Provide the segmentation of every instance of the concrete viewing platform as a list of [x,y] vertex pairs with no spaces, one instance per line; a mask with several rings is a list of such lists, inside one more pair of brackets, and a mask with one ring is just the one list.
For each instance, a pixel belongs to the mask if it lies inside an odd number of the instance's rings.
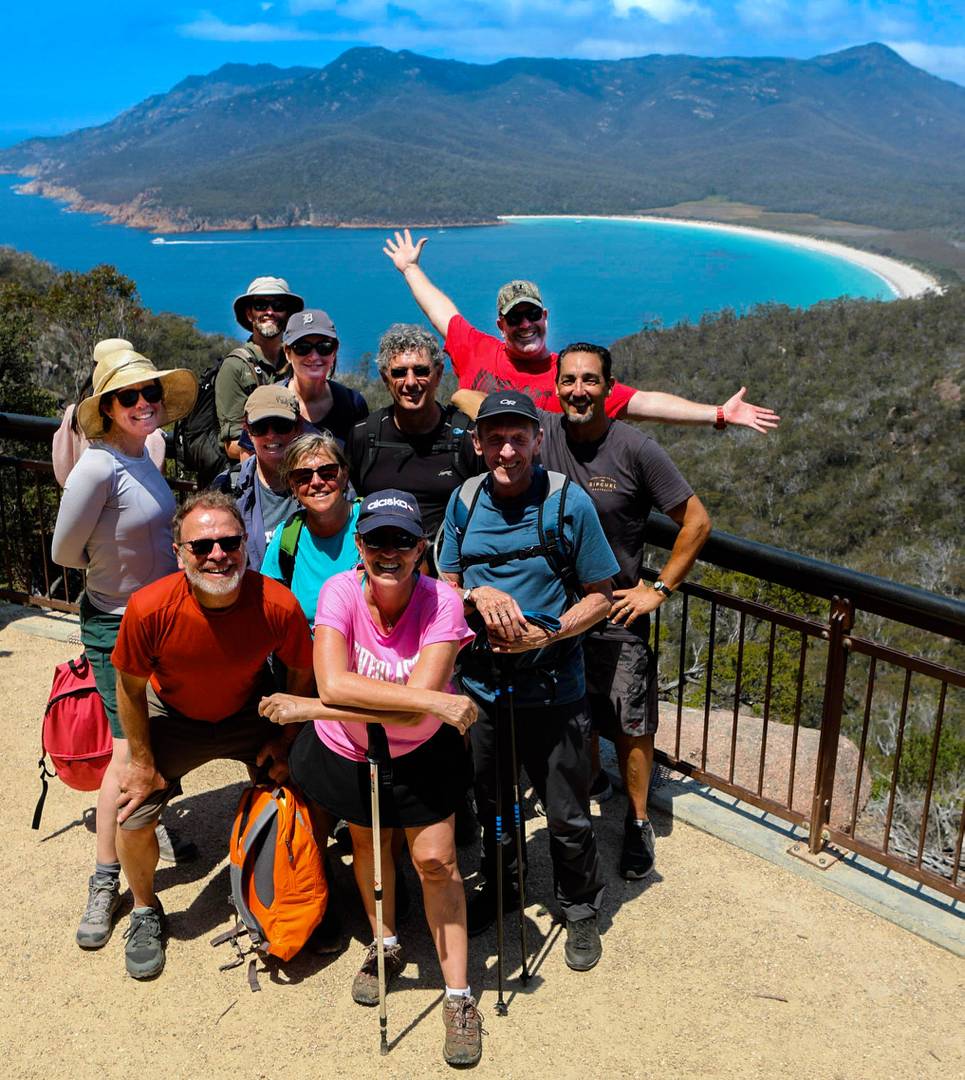
[[[648,882],[625,883],[615,871],[626,804],[621,795],[604,804],[595,820],[608,885],[601,922],[605,955],[594,971],[578,975],[563,964],[563,928],[556,923],[544,819],[529,816],[531,866],[526,914],[533,976],[525,989],[520,983],[518,916],[506,920],[507,1017],[495,1015],[495,930],[470,941],[470,978],[484,1017],[483,1059],[473,1075],[497,1078],[797,1078],[816,1080],[948,1079],[965,1074],[962,908],[850,860],[824,873],[786,854],[796,837],[787,825],[693,783],[669,780],[654,791],[657,871]],[[453,1075],[442,1061],[441,977],[426,928],[414,872],[405,867],[414,904],[399,930],[409,964],[388,997],[389,1055],[379,1057],[378,1011],[353,1004],[349,989],[367,940],[348,856],[336,855],[332,897],[342,913],[346,948],[334,957],[304,951],[287,965],[259,963],[261,993],[250,992],[243,967],[218,971],[233,956],[229,946],[211,948],[210,939],[234,923],[228,896],[227,839],[245,770],[220,762],[190,775],[169,819],[201,849],[198,861],[178,867],[162,864],[156,882],[170,922],[167,967],[157,980],[139,984],[125,974],[123,952],[129,897],[110,943],[99,952],[83,953],[73,941],[94,859],[93,793],[74,792],[53,779],[40,831],[29,828],[39,786],[40,724],[55,664],[80,653],[75,619],[0,607],[0,666],[5,714],[0,800],[5,839],[0,904],[8,928],[0,965],[0,1075],[21,1078],[124,1079],[156,1073],[171,1078],[430,1077]],[[475,866],[475,850],[464,848],[459,861],[467,878]]]

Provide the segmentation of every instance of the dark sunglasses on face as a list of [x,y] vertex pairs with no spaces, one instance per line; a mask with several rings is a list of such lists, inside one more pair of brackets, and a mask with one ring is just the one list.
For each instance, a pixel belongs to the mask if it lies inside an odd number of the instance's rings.
[[419,544],[419,538],[407,533],[391,531],[376,530],[375,532],[362,536],[362,541],[366,548],[371,551],[391,550],[402,551],[411,551]]
[[330,463],[311,468],[306,467],[293,469],[289,474],[290,480],[297,486],[305,486],[311,483],[313,478],[316,474],[321,481],[330,483],[337,480],[341,470],[338,464]]
[[328,357],[335,353],[338,346],[338,342],[332,339],[326,339],[322,341],[314,343],[303,340],[297,341],[290,347],[295,354],[301,357],[309,356],[314,350],[319,356]]
[[260,437],[272,433],[283,436],[290,434],[294,431],[297,424],[297,420],[275,417],[269,417],[248,423],[248,430],[251,435]]
[[432,367],[429,365],[420,365],[422,364],[409,367],[393,367],[388,370],[391,378],[398,380],[404,379],[410,371],[415,377],[420,379],[427,378],[432,374]]
[[133,407],[137,402],[139,397],[143,397],[144,401],[150,404],[155,404],[161,401],[163,396],[163,390],[159,382],[153,382],[141,388],[126,388],[112,393],[123,408]]
[[197,557],[208,557],[212,552],[216,543],[224,553],[233,553],[238,551],[244,540],[244,535],[236,534],[212,538],[206,538],[182,542],[180,546],[186,547]]
[[543,315],[542,309],[530,306],[524,307],[518,306],[510,310],[504,317],[507,324],[514,327],[518,326],[525,320],[531,323],[535,323],[542,319]]
[[264,312],[270,309],[276,312],[283,313],[288,312],[288,306],[287,301],[277,298],[264,298],[251,301],[251,306],[254,311],[259,312]]

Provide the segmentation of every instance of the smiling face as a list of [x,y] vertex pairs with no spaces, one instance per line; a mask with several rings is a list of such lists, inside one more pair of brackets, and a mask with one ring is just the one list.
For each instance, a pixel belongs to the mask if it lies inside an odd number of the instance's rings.
[[543,358],[548,352],[546,341],[548,311],[528,301],[522,301],[497,319],[497,324],[503,335],[509,356],[514,359],[527,360],[535,360]]
[[289,415],[285,417],[269,417],[250,423],[246,420],[244,425],[252,442],[259,465],[273,475],[278,472],[288,446],[298,435],[301,425]]
[[370,580],[377,585],[398,585],[408,581],[421,561],[426,547],[426,539],[414,537],[403,530],[390,526],[385,526],[374,530],[364,536],[356,534],[356,545]]
[[196,552],[194,541],[200,541],[202,547],[207,547],[204,541],[215,541],[223,537],[236,537],[244,532],[236,516],[227,510],[200,506],[186,515],[181,522],[180,541],[174,544],[178,563],[202,604],[209,597],[221,603],[232,602],[240,589],[247,562],[247,555],[244,540],[235,551],[225,551],[217,541],[207,553]]
[[[338,342],[334,339],[323,335],[312,334],[303,337],[293,344],[285,347],[285,354],[297,380],[301,382],[323,382],[327,380],[335,365],[337,357]],[[310,348],[306,355],[300,355]]]
[[612,388],[613,380],[605,380],[601,358],[594,353],[573,351],[566,353],[559,362],[556,387],[563,413],[569,424],[583,426],[598,424],[605,421],[605,401]]
[[527,490],[532,480],[533,463],[541,445],[543,433],[534,423],[524,418],[508,415],[482,420],[473,432],[473,441],[477,453],[481,454],[493,480],[494,494],[498,498],[507,498],[521,494]]
[[396,408],[407,412],[418,413],[432,407],[443,371],[442,366],[433,364],[427,352],[423,350],[410,350],[398,354],[392,358],[387,368],[380,373],[392,397]]
[[[123,448],[134,449],[137,453],[142,449],[144,440],[163,423],[163,400],[149,403],[139,391],[147,389],[151,396],[155,395],[155,388],[160,385],[155,379],[125,387],[112,395],[107,405],[101,403],[102,411],[113,422],[105,437]],[[136,400],[126,407],[116,394],[128,399],[137,391]]]
[[301,456],[289,472],[289,481],[292,494],[309,513],[323,519],[333,513],[341,512],[347,480],[347,471],[329,454],[321,450]]
[[277,337],[285,328],[290,313],[289,302],[285,297],[266,297],[255,298],[246,306],[246,315],[251,324],[254,336],[269,339]]

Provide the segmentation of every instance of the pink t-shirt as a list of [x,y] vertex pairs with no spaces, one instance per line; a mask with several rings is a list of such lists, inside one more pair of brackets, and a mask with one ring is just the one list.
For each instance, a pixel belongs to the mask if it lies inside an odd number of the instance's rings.
[[[420,574],[407,608],[391,632],[384,635],[371,618],[357,571],[353,569],[335,575],[324,584],[319,595],[315,626],[332,627],[346,639],[349,669],[360,675],[384,681],[405,684],[425,645],[443,642],[459,642],[461,647],[474,637],[464,618],[462,600],[455,589],[435,579]],[[317,736],[334,752],[353,761],[365,761],[368,739],[366,723],[315,720]],[[443,722],[427,713],[418,724],[411,726],[385,725],[391,757],[399,757],[416,749],[435,734]],[[454,693],[451,683],[446,689]]]

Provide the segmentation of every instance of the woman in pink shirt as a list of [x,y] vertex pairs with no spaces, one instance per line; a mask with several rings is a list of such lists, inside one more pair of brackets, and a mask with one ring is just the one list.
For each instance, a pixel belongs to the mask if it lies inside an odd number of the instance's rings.
[[[406,965],[396,933],[394,863],[391,852],[393,830],[404,828],[413,863],[422,884],[425,913],[446,982],[444,1058],[451,1064],[472,1065],[481,1055],[481,1023],[468,983],[465,897],[456,857],[454,811],[469,782],[464,735],[475,719],[476,707],[468,697],[455,695],[450,681],[458,652],[472,638],[458,593],[446,584],[416,572],[427,546],[418,505],[412,494],[392,489],[369,494],[360,507],[356,538],[361,565],[330,578],[320,591],[315,621],[315,671],[322,708],[297,736],[289,755],[290,772],[300,788],[334,818],[348,821],[352,837],[356,880],[374,935],[383,935],[387,984]],[[367,752],[370,735],[380,741],[384,732],[390,758],[392,780],[381,787],[380,808],[383,883],[382,926],[376,925],[373,842]],[[373,941],[352,986],[353,999],[363,1005],[378,1005],[377,944]],[[275,714],[269,698],[261,710],[281,723],[294,717]]]

